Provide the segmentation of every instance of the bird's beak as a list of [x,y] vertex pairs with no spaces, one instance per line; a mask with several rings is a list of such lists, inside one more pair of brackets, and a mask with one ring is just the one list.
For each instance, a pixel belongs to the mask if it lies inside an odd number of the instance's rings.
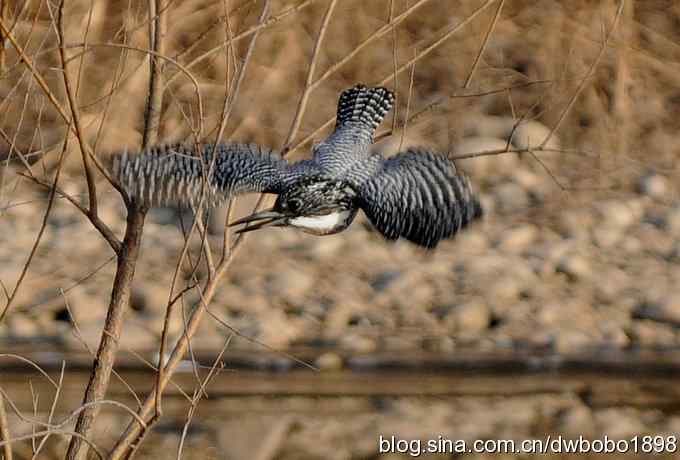
[[278,226],[285,226],[289,217],[271,209],[270,209],[254,213],[250,215],[230,223],[229,226],[230,227],[242,224],[249,224],[255,222],[253,225],[249,225],[234,232],[236,233],[243,233],[252,231],[267,227]]

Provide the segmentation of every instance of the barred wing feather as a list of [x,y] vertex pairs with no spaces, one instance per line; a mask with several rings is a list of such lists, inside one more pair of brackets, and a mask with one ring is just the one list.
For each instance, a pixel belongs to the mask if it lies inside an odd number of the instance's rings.
[[424,149],[410,149],[384,161],[376,174],[363,184],[359,191],[360,205],[374,226],[388,239],[405,238],[417,244],[430,248],[436,247],[440,240],[451,237],[482,213],[478,199],[473,195],[469,181],[464,175],[457,173],[455,165],[445,157]]
[[126,153],[115,156],[113,162],[113,173],[130,195],[151,205],[173,202],[188,203],[198,203],[205,183],[207,204],[215,204],[232,195],[253,192],[279,193],[285,184],[295,173],[296,168],[292,167],[274,151],[254,144],[227,143],[229,144],[206,144],[201,146],[201,155],[196,155],[195,145],[165,145],[152,147],[138,154],[131,155]]

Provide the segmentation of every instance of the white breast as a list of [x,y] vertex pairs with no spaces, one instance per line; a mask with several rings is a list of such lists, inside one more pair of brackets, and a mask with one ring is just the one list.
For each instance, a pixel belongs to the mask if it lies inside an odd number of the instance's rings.
[[350,212],[345,211],[340,212],[334,212],[326,215],[306,217],[302,216],[291,219],[290,224],[299,227],[314,229],[331,229],[344,222]]
[[334,232],[346,228],[346,222],[350,214],[350,211],[341,211],[324,215],[307,217],[303,216],[294,218],[289,221],[290,225],[303,229],[312,233],[322,235]]

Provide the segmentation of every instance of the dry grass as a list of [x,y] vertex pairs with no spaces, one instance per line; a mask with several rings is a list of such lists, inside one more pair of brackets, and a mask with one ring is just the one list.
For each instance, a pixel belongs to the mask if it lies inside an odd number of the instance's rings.
[[[0,44],[0,152],[4,161],[0,187],[0,208],[27,189],[39,186],[51,190],[42,229],[56,197],[65,196],[84,213],[118,256],[118,271],[98,359],[84,404],[73,412],[78,418],[68,458],[85,458],[92,424],[105,394],[129,296],[145,212],[121,194],[129,213],[126,236],[121,240],[98,215],[98,200],[113,200],[104,167],[107,153],[157,142],[235,140],[289,149],[292,155],[303,156],[311,142],[322,137],[332,124],[338,91],[359,82],[398,88],[398,105],[391,135],[402,143],[427,143],[445,151],[466,135],[474,115],[510,115],[519,121],[538,120],[547,125],[565,148],[559,151],[528,152],[556,183],[583,191],[572,196],[588,199],[594,186],[607,192],[628,188],[631,177],[646,169],[659,169],[673,176],[680,148],[673,140],[679,128],[680,7],[673,2],[619,2],[491,1],[280,1],[225,0],[92,2],[79,0],[57,5],[41,0],[0,2],[3,38]],[[185,331],[167,361],[157,363],[156,390],[134,411],[137,415],[112,451],[110,458],[127,458],[162,415],[161,395],[178,364],[191,349],[191,340],[240,241],[232,244],[226,232],[218,261],[197,218],[188,232],[174,278],[186,262],[195,272],[202,263],[207,264],[208,280],[191,275],[186,287],[172,286],[167,304],[167,318],[191,289],[200,299],[185,320]],[[9,314],[23,277],[7,290],[1,318]],[[188,426],[209,378],[199,381],[186,422]],[[64,427],[49,421],[32,439],[43,439]],[[23,269],[25,275],[41,239],[41,229]],[[192,236],[202,243],[197,253],[189,250]],[[165,357],[165,340],[161,340],[160,361]],[[549,137],[532,145],[546,147]]]

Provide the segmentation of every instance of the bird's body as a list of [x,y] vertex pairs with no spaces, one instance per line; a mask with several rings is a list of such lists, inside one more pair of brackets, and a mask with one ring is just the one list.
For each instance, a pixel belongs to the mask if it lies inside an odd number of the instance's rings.
[[197,203],[203,195],[210,205],[232,195],[251,192],[276,193],[278,197],[272,209],[251,215],[232,224],[251,224],[245,231],[270,226],[290,226],[318,235],[338,233],[349,226],[360,208],[364,211],[377,229],[388,239],[406,238],[422,246],[435,247],[440,240],[451,236],[482,213],[477,199],[473,197],[468,178],[457,173],[452,161],[427,150],[410,149],[388,159],[370,151],[374,132],[393,104],[394,95],[384,88],[369,88],[359,85],[340,94],[335,132],[314,147],[312,159],[289,164],[273,151],[256,145],[232,144],[204,145],[201,157],[195,155],[195,147],[178,145],[153,147],[135,156],[121,155],[115,162],[114,172],[131,196],[151,204],[173,201]]

